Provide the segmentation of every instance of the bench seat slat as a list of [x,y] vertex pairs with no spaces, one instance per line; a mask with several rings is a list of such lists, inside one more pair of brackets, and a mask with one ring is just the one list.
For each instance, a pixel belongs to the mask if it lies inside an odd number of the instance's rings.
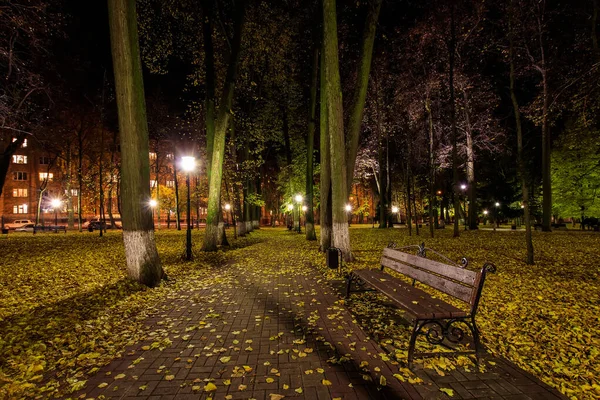
[[401,280],[377,270],[362,269],[353,271],[353,273],[371,286],[377,289],[418,319],[437,319],[460,318],[468,316],[468,312],[446,303],[439,299],[435,298],[428,293]]
[[391,259],[398,260],[404,263],[413,265],[421,269],[425,269],[437,274],[441,275],[470,286],[473,286],[477,280],[478,274],[477,272],[472,271],[449,265],[429,259],[414,255],[405,253],[396,249],[386,248],[383,251],[383,257],[387,257]]
[[474,287],[462,285],[462,284],[448,280],[443,277],[435,275],[426,271],[417,269],[411,266],[383,256],[381,260],[381,265],[403,274],[418,281],[459,299],[467,303],[471,304],[473,297]]

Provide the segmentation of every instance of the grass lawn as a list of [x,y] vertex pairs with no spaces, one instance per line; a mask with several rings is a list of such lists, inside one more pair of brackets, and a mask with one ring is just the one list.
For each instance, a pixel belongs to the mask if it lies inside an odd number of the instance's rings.
[[[299,251],[331,279],[336,277],[324,267],[324,258],[318,251],[318,245],[284,229],[263,229],[233,243],[233,249],[209,254],[198,252],[202,233],[194,230],[195,262],[181,262],[186,231],[158,231],[157,236],[159,254],[171,280],[151,291],[126,279],[121,234],[113,231],[101,238],[95,233],[41,234],[10,234],[0,238],[0,396],[13,398],[64,394],[82,387],[87,376],[122,353],[125,347],[142,339],[146,333],[139,329],[147,315],[157,311],[157,305],[186,288],[218,279],[218,266],[229,260],[241,261],[245,258],[259,257],[252,245],[260,241],[262,250],[283,253],[292,265]],[[436,231],[436,239],[429,238],[428,232],[422,232],[420,237],[409,237],[406,229],[371,230],[370,225],[351,227],[351,241],[357,260],[351,268],[376,267],[383,247],[393,240],[401,245],[424,243],[453,259],[468,256],[471,268],[480,268],[486,260],[497,265],[497,273],[489,276],[480,306],[478,320],[484,343],[493,353],[507,358],[572,398],[591,399],[600,397],[600,283],[598,233],[564,231],[549,233],[533,232],[537,264],[529,267],[523,262],[524,232],[461,232],[461,238],[451,238],[451,229]],[[399,361],[404,360],[408,337],[405,327],[388,318],[396,311],[380,307],[375,295],[363,295],[349,300],[348,305],[360,320],[370,320],[369,328],[397,349]],[[456,368],[459,361],[440,358],[425,361],[425,367],[434,369],[443,374],[444,370]]]

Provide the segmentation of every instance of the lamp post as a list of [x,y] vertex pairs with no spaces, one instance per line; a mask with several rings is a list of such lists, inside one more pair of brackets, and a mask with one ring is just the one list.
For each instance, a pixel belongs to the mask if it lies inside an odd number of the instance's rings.
[[[399,208],[396,206],[392,206],[392,214],[397,215],[398,211],[399,213]],[[399,220],[398,222],[400,222]]]
[[485,225],[488,213],[488,210],[483,210],[484,218],[484,225]]
[[158,204],[157,200],[153,199],[152,198],[149,202],[149,204],[152,210],[152,216],[153,230],[155,227],[154,220],[154,216],[155,208],[156,208]]
[[229,224],[229,216],[228,214],[231,208],[231,205],[228,203],[226,203],[224,207],[226,211],[226,225],[228,228]]
[[62,202],[60,199],[56,198],[51,200],[51,204],[54,210],[55,216],[55,227],[58,226],[57,217],[58,208],[61,206]]
[[295,200],[298,205],[298,223],[297,232],[300,233],[301,233],[301,223],[300,225],[301,219],[301,212],[300,214],[301,209],[301,205],[303,200],[303,196],[301,194],[297,194],[295,197]]
[[181,157],[181,167],[186,173],[187,200],[186,233],[186,260],[191,260],[192,258],[191,226],[191,221],[190,188],[190,173],[194,170],[196,166],[196,162],[194,157],[190,156]]
[[465,196],[465,192],[467,188],[467,185],[462,183],[460,187],[463,192],[463,198],[464,200],[463,205],[463,209],[464,227],[465,232],[467,229],[467,201]]
[[498,224],[497,223],[497,213],[498,215],[497,209],[500,205],[500,203],[499,202],[495,202],[494,207],[495,205],[494,212],[494,232],[496,229]]
[[352,205],[351,204],[347,204],[345,207],[345,209],[348,214],[348,225],[350,226],[351,221],[351,217]]
[[[291,218],[291,220],[288,224],[288,230],[292,230],[293,226],[293,208],[294,208],[293,204],[288,204],[287,209],[289,211],[290,215],[288,218]],[[289,222],[289,219],[288,220]]]

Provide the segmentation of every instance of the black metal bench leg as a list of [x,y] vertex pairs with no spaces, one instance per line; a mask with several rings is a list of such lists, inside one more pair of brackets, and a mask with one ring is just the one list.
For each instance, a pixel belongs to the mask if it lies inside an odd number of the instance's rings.
[[411,371],[412,370],[414,353],[416,343],[416,339],[418,335],[420,328],[418,325],[418,321],[415,321],[413,325],[413,329],[409,343],[408,358],[408,367]]
[[481,347],[479,336],[479,331],[475,321],[475,317],[472,317],[471,320],[471,326],[470,324],[472,334],[473,336],[475,348],[476,361],[478,368],[479,366]]
[[345,298],[349,298],[351,290],[352,278],[351,274],[349,274],[346,278],[346,289]]

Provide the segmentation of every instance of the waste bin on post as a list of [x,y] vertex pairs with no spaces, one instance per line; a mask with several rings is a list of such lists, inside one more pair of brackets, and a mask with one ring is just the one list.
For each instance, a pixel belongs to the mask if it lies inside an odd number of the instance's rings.
[[337,269],[339,274],[340,272],[341,274],[342,253],[341,249],[332,247],[332,248],[327,249],[326,255],[327,259],[327,264],[328,268],[333,269]]

